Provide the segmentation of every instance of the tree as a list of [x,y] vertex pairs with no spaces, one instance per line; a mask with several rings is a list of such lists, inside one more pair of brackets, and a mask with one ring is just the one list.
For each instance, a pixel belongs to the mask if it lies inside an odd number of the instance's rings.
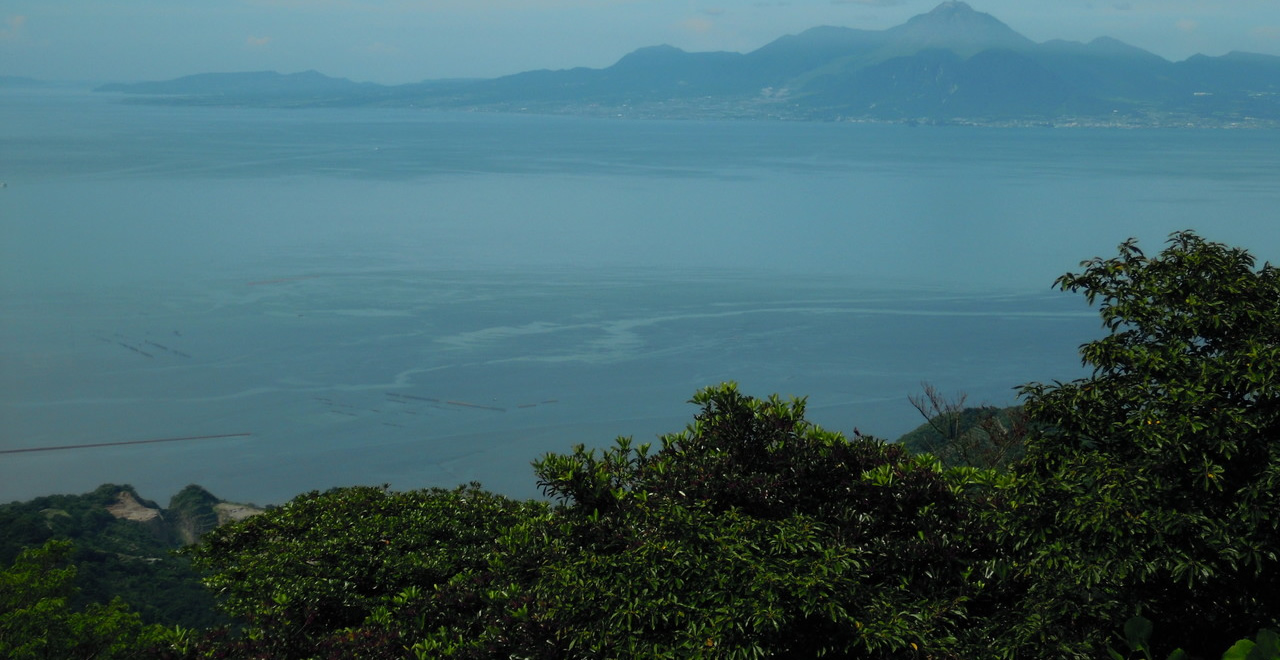
[[862,436],[850,440],[805,421],[803,400],[759,399],[742,395],[732,383],[700,390],[691,401],[701,408],[685,432],[664,436],[658,452],[624,438],[603,453],[578,447],[571,455],[549,455],[534,465],[543,489],[565,505],[557,513],[558,528],[545,538],[544,561],[527,590],[538,617],[556,632],[556,640],[583,657],[785,657],[936,658],[973,657],[987,653],[985,633],[968,619],[989,605],[996,587],[986,568],[994,550],[981,510],[993,505],[999,474],[971,468],[945,468],[932,457],[913,457],[900,447]]
[[998,408],[986,405],[975,407],[966,406],[967,395],[961,393],[950,399],[930,383],[922,383],[923,394],[907,397],[926,422],[898,440],[913,452],[926,452],[936,455],[947,465],[961,465],[1005,470],[1023,457],[1026,439],[1030,429],[1025,411],[1020,407]]
[[139,616],[118,599],[106,604],[92,603],[80,610],[73,609],[68,601],[76,593],[72,584],[76,570],[68,563],[74,546],[67,540],[51,540],[41,546],[21,551],[12,566],[0,572],[0,657],[16,660],[91,658],[103,660],[137,657],[159,634],[158,628],[143,625]]
[[12,563],[22,550],[40,546],[52,539],[65,539],[74,541],[74,549],[68,560],[76,569],[69,606],[80,611],[92,603],[106,603],[118,596],[148,623],[193,627],[214,625],[224,620],[217,616],[213,600],[186,559],[172,554],[178,540],[170,531],[181,514],[144,521],[117,518],[106,508],[117,503],[123,492],[147,506],[153,506],[128,485],[104,484],[90,492],[77,495],[54,495],[38,497],[29,501],[0,504],[0,566]]
[[1193,655],[1207,655],[1280,619],[1280,441],[1280,271],[1268,264],[1259,267],[1246,251],[1206,241],[1189,232],[1175,233],[1159,256],[1147,257],[1132,239],[1120,245],[1118,257],[1082,262],[1083,272],[1063,275],[1055,284],[1098,304],[1107,336],[1081,346],[1082,361],[1093,368],[1092,376],[1067,383],[1031,384],[1022,387],[1027,412],[1042,428],[1029,444],[1015,495],[1018,507],[1007,538],[1025,554],[1015,571],[1029,583],[1022,624],[1011,631],[1037,643],[1056,643],[1099,651],[1099,633],[1138,613],[1157,622],[1155,639],[1185,646]]
[[402,657],[408,649],[421,657],[483,658],[819,656],[956,658],[970,656],[987,642],[965,617],[985,607],[995,587],[989,570],[991,530],[979,510],[989,506],[1001,476],[972,468],[944,468],[939,462],[865,436],[850,440],[805,421],[803,400],[754,399],[727,384],[697,392],[693,400],[701,409],[686,432],[664,436],[659,452],[621,438],[612,450],[549,455],[534,464],[540,484],[561,506],[512,502],[473,488],[395,493],[375,488],[347,488],[301,496],[283,507],[213,531],[190,552],[227,611],[245,623],[245,634],[228,640],[209,639],[210,647],[249,657]]
[[[424,631],[439,629],[465,630],[481,601],[476,595],[500,533],[523,517],[545,510],[544,504],[518,502],[486,492],[473,484],[459,488],[395,492],[375,487],[350,487],[301,495],[282,506],[209,532],[199,545],[184,550],[208,575],[205,581],[219,599],[222,608],[245,625],[242,637],[215,642],[248,657],[295,658],[330,657],[401,658]],[[454,580],[468,587],[459,590]]]

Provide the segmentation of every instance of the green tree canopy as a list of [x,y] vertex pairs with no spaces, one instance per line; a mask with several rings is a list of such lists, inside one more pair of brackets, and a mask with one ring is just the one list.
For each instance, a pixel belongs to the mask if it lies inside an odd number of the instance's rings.
[[16,660],[65,660],[69,658],[91,658],[103,660],[133,658],[159,634],[157,629],[143,625],[139,616],[118,599],[106,604],[92,603],[81,609],[73,608],[68,602],[76,593],[73,583],[76,570],[69,562],[74,546],[67,540],[50,540],[43,545],[22,551],[11,566],[0,572],[0,657]]
[[1280,619],[1280,388],[1280,271],[1267,263],[1258,268],[1251,254],[1185,232],[1174,234],[1161,254],[1148,258],[1132,240],[1120,245],[1118,257],[1083,262],[1083,271],[1058,278],[1057,286],[1098,304],[1107,336],[1081,346],[1081,356],[1094,374],[1074,382],[1024,385],[1026,411],[1042,429],[1029,445],[1015,497],[1019,504],[1016,523],[1005,528],[1029,557],[1017,570],[1033,578],[1023,632],[1032,637],[1053,632],[1044,622],[1105,630],[1105,623],[1141,613],[1191,645],[1189,651],[1207,654]]
[[849,439],[805,421],[803,400],[755,399],[727,384],[698,391],[692,401],[700,410],[686,431],[664,436],[656,453],[621,438],[615,448],[601,453],[577,448],[571,455],[549,455],[534,465],[541,485],[561,502],[558,533],[548,536],[549,549],[530,591],[559,637],[592,657],[904,657],[969,657],[985,650],[985,640],[967,618],[993,600],[991,531],[980,511],[993,506],[1000,475],[967,467],[947,469],[930,456],[914,457],[901,448],[863,435]]
[[280,507],[210,532],[199,545],[185,550],[199,567],[210,572],[205,581],[226,611],[247,625],[246,634],[228,644],[249,657],[306,658],[323,655],[400,658],[423,629],[464,627],[476,608],[475,585],[463,593],[446,588],[452,580],[481,580],[499,534],[521,518],[546,508],[542,504],[517,502],[486,492],[474,484],[460,488],[397,492],[375,487],[354,487],[304,494]]

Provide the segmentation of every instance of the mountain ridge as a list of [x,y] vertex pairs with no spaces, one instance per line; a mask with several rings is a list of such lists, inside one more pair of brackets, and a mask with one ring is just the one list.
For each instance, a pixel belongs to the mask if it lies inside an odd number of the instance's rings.
[[173,554],[172,550],[194,543],[209,531],[225,523],[263,512],[261,507],[224,501],[198,485],[189,485],[174,495],[166,508],[141,496],[133,486],[106,483],[88,493],[50,495],[0,504],[0,567],[9,566],[24,548],[38,547],[51,540],[71,540],[75,545],[71,560],[76,570],[75,585],[82,593],[73,599],[77,604],[104,603],[119,595],[129,602],[148,622],[189,627],[215,625],[223,620],[215,611],[213,597],[199,582],[199,574],[185,557]]
[[668,44],[632,50],[609,67],[527,71],[491,79],[434,81],[388,86],[331,78],[312,71],[294,74],[199,74],[161,82],[106,85],[96,91],[153,97],[153,102],[202,105],[346,106],[369,105],[634,117],[719,118],[1041,124],[1280,126],[1280,57],[1235,51],[1218,57],[1198,55],[1176,63],[1105,35],[1085,43],[1057,40],[1037,43],[964,2],[950,0],[902,24],[879,32],[824,25],[781,37],[751,52],[688,52]]

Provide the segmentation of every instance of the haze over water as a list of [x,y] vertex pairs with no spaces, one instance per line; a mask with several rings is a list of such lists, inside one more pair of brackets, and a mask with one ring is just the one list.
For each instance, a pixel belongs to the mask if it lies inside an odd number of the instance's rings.
[[1270,259],[1280,256],[1280,135],[1269,132],[1181,130],[1061,130],[790,123],[626,121],[366,109],[301,111],[139,106],[84,92],[0,92],[0,264],[0,450],[240,433],[234,438],[0,455],[0,501],[90,489],[102,482],[131,483],[160,501],[190,482],[230,499],[280,502],[304,490],[359,483],[409,488],[481,480],[488,488],[523,497],[537,494],[528,463],[542,453],[680,430],[695,410],[684,402],[699,387],[736,379],[747,393],[809,396],[810,418],[829,428],[893,438],[920,423],[907,401],[923,379],[976,403],[1011,404],[1017,383],[1080,376],[1076,347],[1098,333],[1097,315],[1078,297],[1050,292],[1053,278],[1134,235],[1153,253],[1171,231],[1188,228]]

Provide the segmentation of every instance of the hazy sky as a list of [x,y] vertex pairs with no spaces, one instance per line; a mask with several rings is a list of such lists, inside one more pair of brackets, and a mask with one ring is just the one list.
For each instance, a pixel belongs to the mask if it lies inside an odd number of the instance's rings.
[[[883,30],[933,8],[939,0],[5,0],[0,3],[0,75],[20,75],[52,80],[119,81],[162,79],[198,72],[268,70],[287,72],[314,69],[330,75],[386,83],[411,82],[429,78],[497,76],[537,68],[606,67],[635,48],[666,43],[689,50],[750,51],[782,35],[824,24]],[[1176,61],[1197,53],[1216,55],[1238,50],[1280,55],[1280,0],[973,0],[974,9],[990,13],[1037,42],[1057,38],[1083,41],[1109,35]]]

